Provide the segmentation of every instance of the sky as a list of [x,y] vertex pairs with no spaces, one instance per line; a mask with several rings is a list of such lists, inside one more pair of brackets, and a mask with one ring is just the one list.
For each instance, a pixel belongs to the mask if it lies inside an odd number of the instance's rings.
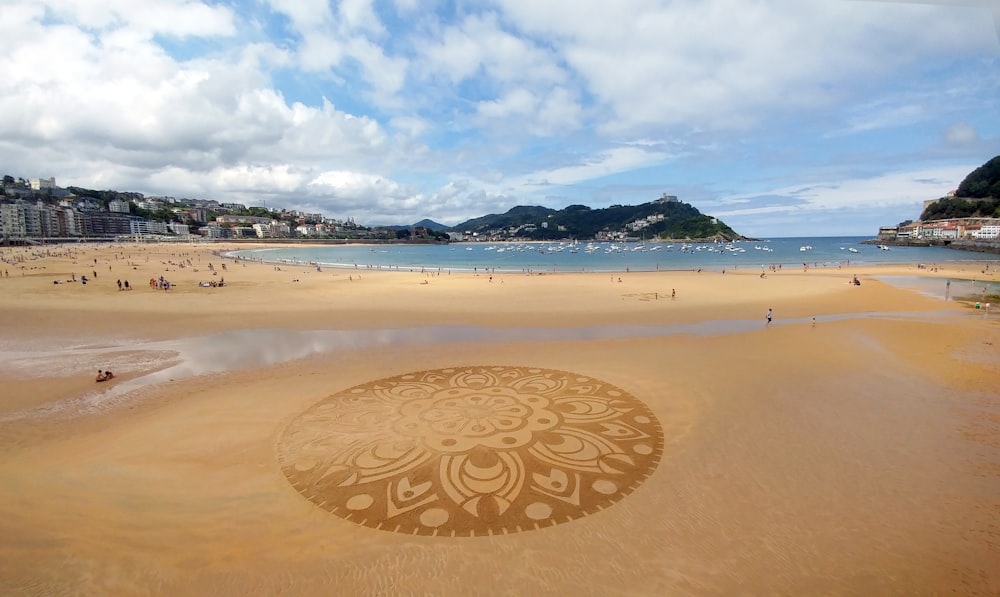
[[56,177],[56,184],[300,210],[369,225],[412,224],[427,217],[446,226],[520,205],[604,207],[645,203],[668,193],[723,221],[742,234],[753,237],[875,235],[879,226],[919,218],[923,201],[946,195],[971,171],[1000,153],[1000,0],[496,0],[492,1],[432,0],[0,0],[0,170],[17,178]]

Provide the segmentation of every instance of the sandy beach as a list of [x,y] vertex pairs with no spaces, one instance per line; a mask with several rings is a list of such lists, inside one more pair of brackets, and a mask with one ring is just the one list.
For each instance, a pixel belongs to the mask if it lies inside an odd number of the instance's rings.
[[[0,248],[0,384],[0,593],[98,595],[734,595],[998,595],[1000,586],[1000,307],[974,310],[975,281],[1000,281],[996,266],[942,264],[935,272],[912,265],[777,271],[762,279],[757,271],[519,275],[433,274],[238,263],[215,255],[224,245],[178,245]],[[950,282],[950,301],[896,286],[875,277],[918,276]],[[95,384],[97,370],[113,369],[115,379]],[[150,285],[162,277],[173,284],[168,291]]]

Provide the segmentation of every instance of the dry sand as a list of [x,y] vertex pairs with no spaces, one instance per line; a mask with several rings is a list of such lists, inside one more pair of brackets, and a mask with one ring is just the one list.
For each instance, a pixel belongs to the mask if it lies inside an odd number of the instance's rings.
[[[295,268],[224,263],[207,246],[155,245],[0,250],[9,277],[0,278],[0,593],[98,595],[298,594],[711,595],[754,594],[1000,594],[1000,316],[881,283],[873,274],[948,277],[959,296],[961,279],[1000,279],[971,266],[945,266],[936,272],[901,266],[856,270],[864,284],[854,288],[840,270],[783,271],[761,280],[755,273],[628,273],[619,284],[602,274],[474,276]],[[426,450],[426,437],[450,438],[431,408],[416,416],[424,427],[413,437],[381,406],[409,401],[404,373],[441,370],[420,383],[456,383],[453,370],[477,372],[459,402],[512,392],[504,379],[540,397],[527,431],[495,450],[482,447],[501,435],[462,436],[473,448]],[[309,458],[349,454],[354,471],[382,471],[371,509],[343,492],[361,483],[330,459],[322,472]],[[464,487],[486,498],[466,508],[443,493]],[[543,485],[557,498],[527,504],[522,497]],[[178,285],[167,293],[149,288],[148,280],[162,275]],[[498,428],[524,411],[516,404],[493,419]],[[98,368],[113,368],[117,378],[103,385],[92,381]],[[636,410],[598,411],[618,401],[634,400]],[[97,271],[90,283],[52,284],[69,278]],[[588,449],[603,451],[590,470],[581,463]],[[432,484],[438,500],[429,506],[416,501]],[[562,388],[539,386],[533,375],[567,382]],[[401,464],[411,447],[428,465]],[[376,398],[351,405],[351,387]],[[412,508],[392,518],[375,507]],[[323,434],[356,423],[354,435]],[[116,279],[128,279],[134,291],[117,291]],[[763,325],[767,308],[774,307],[775,325]],[[572,417],[591,420],[563,433]],[[196,286],[223,277],[223,289]],[[418,533],[392,531],[403,521]],[[543,502],[559,506],[551,520]],[[480,384],[494,370],[506,376]]]

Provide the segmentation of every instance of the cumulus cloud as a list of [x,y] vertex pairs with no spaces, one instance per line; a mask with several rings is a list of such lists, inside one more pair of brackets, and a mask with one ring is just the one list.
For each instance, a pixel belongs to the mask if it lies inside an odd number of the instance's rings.
[[944,136],[946,143],[950,145],[960,146],[978,143],[980,139],[977,131],[975,127],[967,123],[956,123],[951,126],[945,131]]
[[230,36],[236,33],[233,13],[229,7],[188,0],[50,0],[41,3],[54,20],[75,24],[91,30],[117,29],[124,27],[146,35],[158,34],[182,37]]
[[[861,210],[863,205],[907,206],[959,181],[967,169],[1000,152],[998,45],[978,9],[910,3],[701,0],[625,0],[612,4],[595,0],[502,0],[470,5],[436,2],[349,0],[221,4],[190,0],[7,0],[0,7],[0,157],[14,176],[56,176],[62,183],[300,207],[365,221],[434,217],[451,222],[517,204],[606,202],[622,195],[651,199],[670,188],[708,189],[703,200],[738,221],[764,213],[791,217],[828,210]],[[822,176],[832,163],[842,172],[875,172],[832,182]],[[951,160],[946,166],[924,165],[937,152]]]

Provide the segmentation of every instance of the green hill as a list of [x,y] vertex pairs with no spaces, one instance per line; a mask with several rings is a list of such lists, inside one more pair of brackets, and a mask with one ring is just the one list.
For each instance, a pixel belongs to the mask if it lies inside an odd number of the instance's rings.
[[627,232],[631,236],[641,236],[648,239],[654,238],[684,240],[738,240],[744,238],[721,221],[703,214],[691,205],[674,199],[662,198],[651,202],[633,206],[615,205],[607,208],[595,209],[582,205],[571,205],[559,211],[539,206],[517,206],[503,214],[492,214],[469,220],[453,227],[454,231],[484,233],[501,229],[524,228],[518,232],[518,236],[536,240],[550,240],[571,238],[590,239],[602,232],[616,232],[628,229],[629,224],[646,219],[649,225]]
[[996,156],[975,170],[966,177],[959,186],[956,195],[960,197],[977,198],[989,198],[1000,199],[1000,156]]
[[971,217],[1000,217],[1000,156],[996,156],[969,174],[958,187],[955,197],[946,197],[928,205],[919,218],[924,221],[931,220]]

